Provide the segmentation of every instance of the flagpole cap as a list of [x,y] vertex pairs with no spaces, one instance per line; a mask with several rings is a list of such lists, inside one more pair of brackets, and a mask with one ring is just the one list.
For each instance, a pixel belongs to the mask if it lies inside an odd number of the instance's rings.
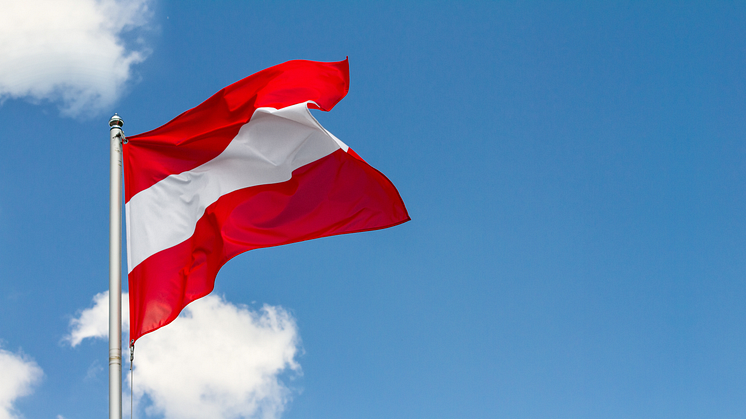
[[124,124],[124,122],[122,118],[118,116],[119,115],[115,113],[111,118],[109,122],[110,129],[118,128],[121,129]]

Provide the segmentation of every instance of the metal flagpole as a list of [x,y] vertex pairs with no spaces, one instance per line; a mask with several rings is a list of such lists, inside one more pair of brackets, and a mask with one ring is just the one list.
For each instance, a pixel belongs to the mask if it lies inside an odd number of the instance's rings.
[[109,419],[122,419],[122,397],[121,324],[121,232],[122,216],[121,211],[122,181],[121,154],[124,135],[121,128],[124,122],[116,113],[109,121],[111,150],[110,155],[110,263],[109,316]]

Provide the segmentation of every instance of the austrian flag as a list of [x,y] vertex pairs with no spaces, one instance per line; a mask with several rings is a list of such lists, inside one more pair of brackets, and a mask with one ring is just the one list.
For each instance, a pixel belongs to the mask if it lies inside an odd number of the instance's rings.
[[391,227],[410,220],[406,209],[395,187],[385,176],[370,166],[345,144],[322,127],[310,113],[309,108],[329,111],[347,94],[349,85],[348,60],[330,63],[296,60],[271,67],[226,87],[198,106],[185,112],[160,128],[131,137],[123,147],[131,342],[173,321],[187,304],[211,292],[219,269],[234,256],[252,249],[281,245],[315,238]]

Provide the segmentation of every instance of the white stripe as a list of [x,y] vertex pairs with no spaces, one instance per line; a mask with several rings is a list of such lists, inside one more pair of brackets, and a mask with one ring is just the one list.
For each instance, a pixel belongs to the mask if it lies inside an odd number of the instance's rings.
[[284,182],[291,178],[292,171],[328,155],[341,148],[347,152],[348,147],[323,128],[311,114],[305,102],[277,110],[273,108],[258,108],[249,122],[242,127],[237,135],[223,152],[212,160],[192,170],[170,176],[133,196],[126,205],[128,260],[129,272],[151,255],[174,246],[186,240],[194,233],[197,221],[202,217],[206,208],[224,195],[240,189],[260,185]]

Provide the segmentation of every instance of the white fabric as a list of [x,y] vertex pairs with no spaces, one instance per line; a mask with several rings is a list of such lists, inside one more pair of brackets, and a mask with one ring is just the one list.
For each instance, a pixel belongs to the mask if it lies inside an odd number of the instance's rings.
[[284,182],[290,179],[294,170],[326,156],[341,148],[347,152],[348,147],[321,126],[311,114],[305,102],[277,110],[273,108],[258,108],[249,122],[242,127],[237,135],[225,150],[212,160],[194,169],[170,176],[133,196],[126,205],[128,260],[129,272],[151,255],[174,246],[186,240],[194,233],[197,221],[201,218],[207,207],[217,201],[221,196],[246,187]]

